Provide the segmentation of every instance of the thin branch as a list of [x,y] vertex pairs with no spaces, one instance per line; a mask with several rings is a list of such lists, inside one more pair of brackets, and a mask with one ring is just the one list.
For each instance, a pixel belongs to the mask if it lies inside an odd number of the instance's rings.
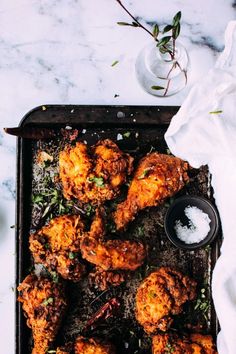
[[169,77],[171,73],[174,69],[176,66],[176,62],[174,62],[172,66],[167,75],[168,82],[167,83],[166,89],[163,95],[163,96],[167,96],[166,95],[169,89],[171,79],[169,79]]
[[122,3],[120,0],[116,0],[117,2],[125,11],[137,24],[137,25],[143,29],[149,34],[153,37],[156,42],[159,42],[154,36],[152,32],[150,31],[137,20],[129,11]]

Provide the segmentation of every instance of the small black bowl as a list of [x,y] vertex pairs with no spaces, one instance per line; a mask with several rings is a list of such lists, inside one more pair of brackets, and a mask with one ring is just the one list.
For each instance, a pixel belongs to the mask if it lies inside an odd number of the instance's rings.
[[[217,209],[208,199],[198,196],[191,196],[187,195],[176,199],[173,203],[169,208],[166,214],[164,223],[165,231],[170,241],[176,246],[183,249],[194,250],[207,245],[211,243],[215,238],[218,234],[220,221]],[[188,244],[179,239],[174,228],[176,220],[180,220],[186,226],[188,219],[185,214],[184,211],[187,206],[195,206],[202,211],[208,215],[211,221],[210,224],[210,230],[207,235],[201,242]]]

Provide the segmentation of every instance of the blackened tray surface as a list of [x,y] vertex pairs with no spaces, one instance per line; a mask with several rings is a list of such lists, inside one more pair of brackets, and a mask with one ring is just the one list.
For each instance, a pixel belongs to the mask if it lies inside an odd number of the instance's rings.
[[[164,134],[172,117],[177,111],[179,107],[113,106],[50,106],[36,108],[28,113],[22,121],[20,126],[47,127],[55,129],[57,136],[53,139],[38,141],[18,138],[17,223],[17,270],[16,284],[20,283],[32,268],[32,261],[28,248],[28,235],[47,221],[48,217],[55,216],[66,211],[75,212],[74,208],[63,202],[62,209],[57,206],[51,209],[42,220],[42,215],[46,204],[49,199],[32,207],[31,198],[45,191],[45,183],[47,188],[57,189],[60,194],[60,186],[55,186],[52,182],[52,177],[58,173],[58,153],[66,143],[61,134],[61,128],[68,126],[79,129],[78,140],[85,141],[89,144],[94,144],[100,139],[109,138],[118,144],[120,148],[134,156],[136,161],[151,150],[163,153],[169,153],[164,140]],[[69,296],[69,307],[57,340],[57,344],[62,344],[73,339],[80,334],[87,321],[98,308],[113,297],[118,297],[121,302],[121,307],[118,313],[104,322],[88,335],[104,338],[115,343],[119,353],[150,353],[150,340],[136,322],[134,316],[134,301],[136,289],[142,279],[159,266],[170,266],[191,276],[198,281],[198,298],[203,288],[205,298],[187,305],[183,313],[173,324],[173,329],[185,332],[197,330],[216,335],[218,330],[217,320],[211,300],[210,287],[211,273],[218,256],[220,238],[210,247],[194,251],[179,250],[169,242],[165,234],[163,226],[163,219],[166,211],[173,199],[169,199],[164,205],[141,212],[125,233],[119,236],[125,239],[136,239],[141,240],[149,246],[148,259],[142,267],[132,274],[125,284],[102,293],[88,285],[87,277],[77,284],[68,282],[67,289]],[[192,170],[190,183],[177,196],[188,194],[201,195],[212,199],[212,192],[210,184],[210,177],[207,167],[203,167],[199,170]],[[16,329],[16,354],[27,354],[31,352],[32,339],[20,306],[17,302]],[[36,161],[39,150],[45,151],[54,157],[54,161],[50,164],[40,168]],[[114,207],[113,203],[107,204],[108,209]],[[109,237],[117,237],[111,230]],[[89,222],[90,216],[85,215]]]

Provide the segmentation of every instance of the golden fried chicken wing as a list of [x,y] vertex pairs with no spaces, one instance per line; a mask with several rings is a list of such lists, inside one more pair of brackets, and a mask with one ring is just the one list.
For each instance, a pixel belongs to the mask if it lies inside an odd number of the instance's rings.
[[183,275],[179,272],[167,267],[163,267],[152,273],[142,282],[137,291],[136,298],[136,319],[144,328],[147,333],[154,333],[158,330],[166,331],[172,322],[173,321],[172,316],[181,313],[184,302],[195,299],[196,293],[196,282],[188,277]]
[[146,251],[144,245],[140,242],[116,239],[117,240],[104,240],[105,230],[101,211],[98,210],[95,218],[92,224],[90,233],[81,240],[81,249],[82,257],[91,263],[96,265],[105,270],[134,270],[141,266],[146,256]]
[[35,233],[30,235],[29,241],[30,245],[30,251],[31,251],[35,262],[43,264],[49,271],[57,271],[64,279],[68,279],[74,281],[78,281],[83,273],[85,268],[80,262],[78,256],[80,253],[80,240],[84,233],[84,224],[79,215],[64,215],[55,218],[50,221],[49,224],[43,227]]
[[163,334],[158,334],[153,336],[152,341],[152,354],[164,354],[168,353],[177,354],[217,354],[217,352],[213,340],[212,336],[208,335],[196,334],[192,334],[189,336],[180,338],[177,334],[173,333],[167,333]]
[[50,345],[51,345],[54,340],[58,330],[66,308],[66,301],[63,284],[59,283],[55,283],[48,279],[43,277],[38,277],[34,275],[28,275],[18,287],[18,291],[20,291],[20,296],[18,297],[18,301],[22,302],[23,310],[27,319],[27,324],[32,330],[34,342],[34,346],[32,354],[46,354]]
[[182,189],[186,181],[188,181],[187,168],[188,170],[188,164],[180,159],[169,155],[160,154],[156,152],[147,155],[140,161],[136,170],[128,191],[127,199],[118,205],[117,209],[114,214],[114,220],[118,230],[125,228],[128,223],[133,220],[138,211],[148,207],[160,205],[167,197],[171,197],[181,189]]
[[79,337],[76,339],[75,346],[75,354],[115,354],[115,349],[113,345],[111,344],[104,344],[97,340],[92,338],[88,339],[83,337]]
[[66,199],[76,198],[84,202],[90,202],[94,204],[102,203],[107,200],[111,200],[119,194],[120,188],[127,180],[127,175],[131,175],[133,159],[130,155],[123,152],[119,149],[117,145],[110,140],[106,139],[98,142],[96,145],[90,148],[85,144],[77,141],[76,146],[69,146],[59,154],[59,173],[63,188],[63,193]]

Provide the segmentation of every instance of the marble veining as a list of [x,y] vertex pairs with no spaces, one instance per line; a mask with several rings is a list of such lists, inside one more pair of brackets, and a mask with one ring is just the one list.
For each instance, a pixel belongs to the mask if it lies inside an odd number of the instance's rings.
[[[214,64],[224,45],[224,30],[229,20],[236,19],[236,2],[232,0],[201,0],[197,1],[171,0],[141,0],[124,1],[134,15],[147,26],[152,26],[156,22],[163,26],[168,23],[178,10],[182,11],[182,27],[180,40],[187,49],[191,63],[188,78],[189,82],[187,88],[175,96],[167,98],[158,98],[148,95],[139,87],[134,74],[134,65],[137,54],[150,39],[143,30],[117,26],[116,21],[130,21],[127,16],[114,0],[31,0],[2,0],[0,12],[1,31],[0,36],[0,120],[1,128],[5,126],[16,126],[27,111],[38,105],[51,103],[104,104],[181,105],[192,85],[203,77]],[[1,231],[0,236],[0,264],[1,268],[0,295],[0,333],[5,333],[1,337],[0,354],[14,354],[14,228],[10,228],[15,222],[15,158],[16,154],[15,139],[5,135],[1,129],[0,136],[0,218]],[[112,68],[111,64],[116,60],[120,62]]]

